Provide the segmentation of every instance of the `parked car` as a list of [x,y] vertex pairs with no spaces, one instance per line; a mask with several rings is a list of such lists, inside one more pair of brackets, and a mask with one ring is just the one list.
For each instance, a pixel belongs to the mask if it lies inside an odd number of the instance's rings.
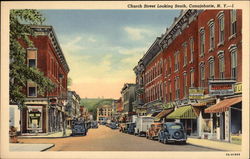
[[83,136],[87,135],[87,130],[89,129],[87,129],[85,121],[82,119],[76,119],[72,120],[72,134],[71,134],[72,136],[79,135],[85,135]]
[[127,131],[128,134],[134,134],[135,131],[136,123],[129,123]]
[[142,116],[138,116],[140,117],[136,118],[136,123],[135,132],[134,134],[139,136],[146,135],[146,132],[148,128],[149,128],[152,123],[154,123],[154,118],[152,117]]
[[113,129],[118,129],[117,123],[113,122],[112,121],[109,125],[110,128]]
[[96,121],[91,121],[91,128],[98,128],[98,122]]
[[161,130],[159,131],[158,136],[158,141],[166,144],[172,142],[170,143],[178,142],[184,144],[185,144],[187,139],[187,135],[185,131],[182,123],[170,122],[166,122],[168,123],[164,123]]
[[161,129],[163,124],[161,123],[154,123],[152,124],[151,124],[150,128],[147,130],[146,135],[147,140],[148,139],[153,139],[151,140],[158,138],[158,133],[160,129]]
[[119,130],[120,132],[124,132],[125,128],[126,123],[125,125],[125,123],[120,123],[119,126]]

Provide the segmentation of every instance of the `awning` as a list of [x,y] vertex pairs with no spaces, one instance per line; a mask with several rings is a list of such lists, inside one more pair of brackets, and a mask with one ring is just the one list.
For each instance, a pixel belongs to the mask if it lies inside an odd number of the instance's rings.
[[192,104],[192,106],[197,107],[202,107],[207,105],[207,103],[203,102],[201,103],[196,103]]
[[162,117],[163,118],[166,117],[166,116],[172,112],[173,112],[173,109],[166,109],[168,110],[164,110],[157,115],[156,115],[154,120],[156,121],[160,121]]
[[210,108],[205,109],[205,113],[215,113],[224,112],[228,110],[230,106],[234,105],[242,101],[242,97],[234,97],[236,98],[232,98],[223,100],[220,102],[216,104],[209,107]]
[[167,119],[196,119],[197,117],[197,116],[194,111],[191,105],[187,106],[180,107],[173,112],[167,116]]

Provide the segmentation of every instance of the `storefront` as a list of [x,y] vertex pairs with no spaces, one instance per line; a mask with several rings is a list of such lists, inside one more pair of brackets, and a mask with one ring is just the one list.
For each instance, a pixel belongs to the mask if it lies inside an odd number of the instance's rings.
[[236,97],[229,97],[220,101],[216,104],[206,109],[205,108],[205,113],[210,113],[213,119],[214,138],[220,140],[231,142],[233,136],[240,136],[242,131],[242,98],[243,97],[240,96]]
[[191,136],[193,135],[197,135],[197,119],[198,115],[196,111],[195,111],[191,105],[185,105],[187,106],[182,106],[176,109],[175,111],[168,115],[166,119],[175,119],[176,122],[180,122],[183,123],[185,129],[187,133],[187,135]]

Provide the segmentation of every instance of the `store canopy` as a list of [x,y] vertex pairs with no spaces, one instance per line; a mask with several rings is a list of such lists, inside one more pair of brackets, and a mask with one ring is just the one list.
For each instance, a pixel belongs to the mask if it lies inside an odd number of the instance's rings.
[[216,104],[209,107],[210,108],[205,109],[205,113],[215,113],[224,112],[228,110],[230,106],[232,106],[242,101],[242,97],[235,97],[237,98],[232,98],[223,100],[220,102]]
[[196,119],[197,117],[197,116],[193,109],[191,105],[186,106],[180,107],[173,112],[167,116],[167,119]]
[[156,121],[160,121],[162,117],[163,118],[166,117],[166,116],[172,112],[173,112],[173,109],[169,109],[161,111],[158,115],[156,115],[154,120]]

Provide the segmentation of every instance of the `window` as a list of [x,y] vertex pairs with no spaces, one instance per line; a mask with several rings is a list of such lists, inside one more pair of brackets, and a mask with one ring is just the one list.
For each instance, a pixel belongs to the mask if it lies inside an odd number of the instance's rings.
[[194,70],[192,69],[190,73],[190,87],[194,87]]
[[27,63],[29,67],[37,67],[37,63],[36,65],[37,61],[37,49],[32,48],[28,48],[27,51]]
[[219,44],[223,44],[224,40],[224,14],[220,14],[218,21],[219,19]]
[[187,78],[187,73],[184,73],[183,76],[183,82],[184,94],[184,98],[186,98],[188,94],[187,90],[188,92]]
[[236,34],[237,28],[237,24],[236,26],[237,20],[237,16],[236,12],[237,14],[236,10],[231,10],[230,14],[231,16],[231,35],[232,35]]
[[210,35],[209,37],[210,41],[209,39],[210,43],[210,50],[214,49],[215,38],[214,29],[214,23],[212,20],[209,24],[209,27],[210,31],[209,29],[210,33],[209,31]]
[[205,87],[205,70],[204,63],[201,63],[200,66],[200,87]]
[[209,59],[209,77],[210,79],[214,79],[214,75],[215,77],[214,72],[214,58],[212,57],[210,58]]
[[235,45],[234,45],[232,46],[231,46],[229,50],[231,54],[231,78],[233,79],[237,79],[237,49]]
[[191,53],[190,61],[193,62],[194,61],[193,57],[194,59],[194,41],[192,37],[190,40],[190,55]]
[[172,101],[172,92],[171,85],[171,81],[169,81],[169,101]]
[[169,74],[171,74],[171,60],[170,56],[168,60],[169,70]]
[[179,77],[176,77],[175,80],[175,98],[178,99],[179,99],[180,95],[180,89],[179,85],[180,87],[179,82]]
[[187,46],[186,42],[183,46],[184,50],[184,59],[183,59],[184,61],[183,64],[184,62],[183,66],[186,66],[187,64]]
[[28,81],[27,84],[27,89],[28,93],[27,96],[30,97],[36,97],[37,95],[37,87],[36,83],[32,82],[33,81]]
[[179,67],[179,52],[177,51],[174,56],[175,58],[175,71],[178,71]]
[[225,69],[224,54],[224,52],[219,52],[219,56],[218,54],[219,58],[219,75],[220,79],[224,79],[225,74],[224,76]]
[[200,56],[203,56],[205,51],[205,32],[203,27],[200,31]]

